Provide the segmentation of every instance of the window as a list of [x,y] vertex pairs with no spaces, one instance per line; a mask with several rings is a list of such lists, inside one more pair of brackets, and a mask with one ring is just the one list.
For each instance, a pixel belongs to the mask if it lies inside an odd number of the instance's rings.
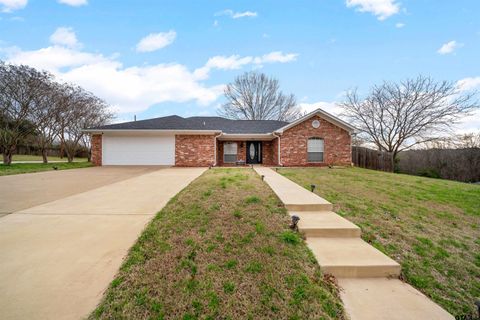
[[233,163],[237,161],[237,143],[224,143],[224,162],[227,163]]
[[309,137],[307,146],[308,158],[308,162],[323,162],[324,160],[324,140],[320,138],[310,138]]

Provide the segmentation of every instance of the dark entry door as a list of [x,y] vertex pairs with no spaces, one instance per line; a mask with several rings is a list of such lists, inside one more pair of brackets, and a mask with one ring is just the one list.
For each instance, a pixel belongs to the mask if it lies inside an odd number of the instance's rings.
[[247,148],[246,153],[247,163],[250,164],[257,164],[262,163],[261,148],[261,142],[254,141],[256,142],[250,141],[252,142],[247,142]]

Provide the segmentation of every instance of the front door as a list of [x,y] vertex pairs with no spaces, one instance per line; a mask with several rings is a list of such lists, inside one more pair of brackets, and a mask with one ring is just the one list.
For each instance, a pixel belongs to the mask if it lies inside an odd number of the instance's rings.
[[251,142],[247,142],[247,148],[246,153],[247,163],[250,164],[257,164],[262,163],[262,158],[261,151],[262,143],[257,141],[249,141]]

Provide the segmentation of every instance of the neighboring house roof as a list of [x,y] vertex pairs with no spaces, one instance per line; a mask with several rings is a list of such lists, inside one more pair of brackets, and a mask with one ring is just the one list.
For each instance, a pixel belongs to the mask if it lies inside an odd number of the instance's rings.
[[216,131],[228,134],[270,134],[274,132],[281,133],[298,124],[316,115],[317,115],[333,123],[351,133],[356,132],[355,128],[342,120],[328,113],[321,109],[318,109],[290,123],[282,121],[272,120],[233,120],[220,117],[194,117],[184,118],[176,115],[156,118],[108,125],[86,129],[87,132],[106,131],[166,130],[179,131]]
[[94,128],[90,128],[85,131],[118,130],[199,130],[222,131],[223,133],[238,134],[248,134],[246,133],[257,134],[270,133],[288,124],[288,122],[272,120],[232,120],[219,117],[193,117],[185,118],[176,115],[170,116],[136,121],[107,125]]

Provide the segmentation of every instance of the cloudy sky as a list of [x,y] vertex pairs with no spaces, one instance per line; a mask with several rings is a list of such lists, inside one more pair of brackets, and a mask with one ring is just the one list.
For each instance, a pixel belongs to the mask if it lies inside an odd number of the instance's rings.
[[[278,78],[284,91],[295,94],[305,110],[311,110],[319,106],[333,113],[339,112],[334,103],[342,99],[343,92],[356,87],[362,92],[367,92],[369,87],[384,80],[397,81],[420,74],[432,76],[436,79],[456,82],[463,89],[480,89],[480,0],[441,1],[437,0],[284,0],[241,1],[175,0],[168,1],[60,0],[0,0],[0,58],[9,62],[26,64],[51,71],[61,80],[79,84],[105,100],[118,112],[118,120],[131,120],[134,114],[140,119],[173,114],[185,116],[198,115],[214,115],[223,101],[222,94],[223,86],[244,71],[259,70]],[[458,126],[458,133],[480,129],[480,112]]]

